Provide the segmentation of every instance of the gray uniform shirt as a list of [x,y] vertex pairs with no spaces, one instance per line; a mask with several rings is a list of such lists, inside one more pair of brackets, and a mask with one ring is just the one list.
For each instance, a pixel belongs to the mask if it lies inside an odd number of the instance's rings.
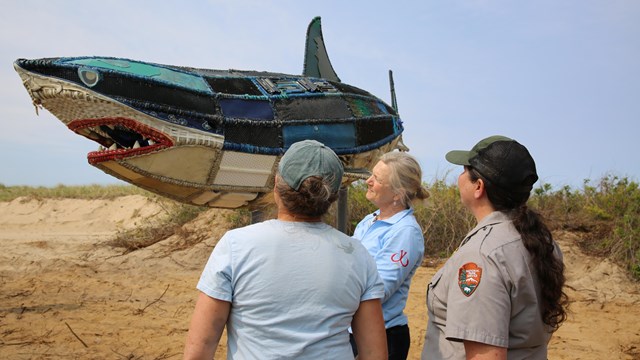
[[[501,212],[493,212],[482,220],[465,238],[460,247],[434,276],[427,290],[428,325],[421,359],[465,359],[463,340],[473,341],[508,348],[508,359],[547,359],[547,344],[551,336],[551,329],[543,323],[539,306],[540,287],[534,267],[530,262],[530,256],[512,222]],[[562,256],[556,244],[557,255]]]

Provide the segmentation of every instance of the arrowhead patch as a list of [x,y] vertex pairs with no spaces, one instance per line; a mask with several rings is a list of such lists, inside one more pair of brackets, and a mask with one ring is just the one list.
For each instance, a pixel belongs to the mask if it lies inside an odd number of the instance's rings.
[[460,289],[464,295],[468,297],[476,290],[479,285],[481,278],[482,274],[482,270],[476,263],[471,262],[465,264],[459,269],[458,276],[458,284]]

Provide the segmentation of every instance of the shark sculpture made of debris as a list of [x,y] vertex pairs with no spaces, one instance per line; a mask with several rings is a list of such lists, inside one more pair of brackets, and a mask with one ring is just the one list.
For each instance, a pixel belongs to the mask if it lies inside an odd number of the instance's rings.
[[341,82],[330,63],[323,41],[320,18],[316,16],[308,26],[303,76],[255,71],[201,69],[98,56],[15,60],[14,66],[36,107],[48,110],[74,132],[98,143],[99,149],[88,154],[88,163],[115,177],[153,192],[188,204],[225,208],[237,208],[250,205],[273,189],[274,177],[280,157],[292,143],[305,139],[315,139],[332,148],[342,160],[346,170],[343,181],[345,185],[359,178],[374,165],[380,154],[396,149],[405,150],[401,137],[403,126],[397,111],[391,75],[392,107],[364,90]]

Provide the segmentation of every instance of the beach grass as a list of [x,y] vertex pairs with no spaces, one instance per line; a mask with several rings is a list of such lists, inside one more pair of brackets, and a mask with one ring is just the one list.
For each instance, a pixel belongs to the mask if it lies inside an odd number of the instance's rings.
[[[550,184],[544,183],[534,188],[528,205],[544,217],[551,230],[563,230],[579,233],[581,248],[590,254],[609,258],[624,267],[633,279],[640,280],[640,188],[637,182],[625,177],[605,175],[598,180],[584,180],[582,187],[577,189],[566,186],[556,189]],[[152,223],[132,231],[119,233],[113,243],[129,251],[148,246],[173,234],[207,208],[178,203],[131,185],[100,185],[72,186],[60,185],[52,187],[5,186],[0,183],[0,201],[11,201],[21,197],[39,199],[110,199],[130,195],[141,195],[166,201],[169,215],[164,221]],[[415,206],[415,215],[424,232],[426,257],[446,258],[455,250],[467,232],[474,227],[475,221],[469,212],[465,210],[460,201],[457,186],[446,182],[444,178],[423,184],[429,189],[430,196],[426,203]],[[346,233],[352,234],[357,222],[376,209],[366,198],[366,185],[362,180],[351,185],[348,190],[348,217]],[[251,212],[246,209],[237,209],[228,219],[234,228],[251,223]],[[324,220],[335,226],[335,205]],[[267,210],[268,218],[276,216],[274,211]]]

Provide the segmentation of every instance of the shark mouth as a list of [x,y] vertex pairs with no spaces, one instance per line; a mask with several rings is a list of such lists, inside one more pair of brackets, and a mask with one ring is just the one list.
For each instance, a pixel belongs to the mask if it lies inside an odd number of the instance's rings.
[[74,120],[68,124],[68,128],[78,134],[99,143],[100,145],[98,151],[88,153],[88,162],[93,165],[103,162],[113,160],[119,160],[130,157],[157,151],[170,147],[174,145],[172,139],[160,132],[150,127],[128,118],[103,118],[99,119]]

